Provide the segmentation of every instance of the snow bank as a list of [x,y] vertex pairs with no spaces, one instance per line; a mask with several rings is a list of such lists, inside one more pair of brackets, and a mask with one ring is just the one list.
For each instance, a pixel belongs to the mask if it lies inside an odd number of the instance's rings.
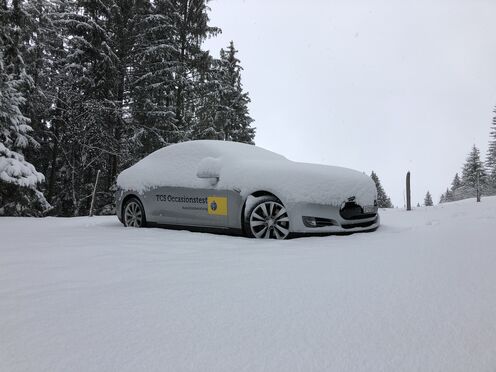
[[339,205],[349,197],[355,196],[358,203],[364,205],[372,205],[376,197],[375,185],[369,176],[353,170],[339,167],[293,162],[280,155],[255,146],[225,141],[210,141],[194,141],[172,145],[157,151],[121,173],[117,181],[119,187],[126,190],[132,190],[142,193],[161,185],[198,188],[211,187],[209,180],[198,178],[197,174],[200,168],[206,167],[205,160],[207,157],[210,167],[216,166],[211,170],[220,173],[217,189],[226,189],[239,188],[244,195],[261,190],[273,192],[286,203],[301,201],[333,205]]
[[484,199],[478,204],[471,200],[405,212],[401,210],[381,211],[382,227],[373,233],[276,241],[270,241],[159,229],[125,229],[115,217],[73,218],[0,218],[0,371],[165,371],[445,371],[456,372],[496,370],[496,214],[496,197]]

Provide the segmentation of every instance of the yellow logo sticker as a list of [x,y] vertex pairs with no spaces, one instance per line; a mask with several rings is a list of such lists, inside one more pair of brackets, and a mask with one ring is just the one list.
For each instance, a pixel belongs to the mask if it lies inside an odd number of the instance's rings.
[[212,215],[227,216],[228,212],[227,207],[227,197],[208,197],[208,214]]

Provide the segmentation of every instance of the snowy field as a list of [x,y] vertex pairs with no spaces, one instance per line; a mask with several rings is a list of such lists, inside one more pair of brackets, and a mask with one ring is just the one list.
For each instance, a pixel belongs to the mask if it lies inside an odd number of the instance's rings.
[[471,200],[408,212],[397,210],[382,212],[383,225],[377,232],[342,236],[304,238],[287,241],[260,241],[243,238],[160,229],[126,229],[113,217],[77,218],[0,218],[0,371],[374,371],[496,371],[496,198],[485,198],[480,205]]

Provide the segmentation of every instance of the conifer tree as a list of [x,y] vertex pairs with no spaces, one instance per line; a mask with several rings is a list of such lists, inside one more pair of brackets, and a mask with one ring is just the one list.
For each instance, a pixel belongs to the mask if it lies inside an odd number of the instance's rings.
[[61,46],[62,40],[57,33],[50,18],[53,10],[53,3],[47,0],[35,0],[24,2],[24,13],[25,19],[23,31],[23,37],[25,44],[25,51],[23,57],[27,74],[31,77],[32,81],[30,88],[26,93],[27,103],[26,115],[30,118],[33,129],[36,136],[42,136],[45,128],[46,121],[50,114],[51,100],[53,88],[51,90],[51,78],[53,66],[56,61],[55,49]]
[[57,98],[63,86],[63,81],[67,78],[63,73],[62,61],[65,54],[62,33],[54,24],[54,15],[58,8],[63,2],[55,2],[48,0],[24,1],[26,20],[26,26],[23,31],[25,41],[27,45],[23,57],[27,72],[32,78],[32,85],[26,93],[26,114],[30,119],[30,124],[33,129],[32,135],[40,145],[38,151],[28,147],[26,153],[32,161],[34,165],[46,175],[46,181],[42,187],[46,197],[50,201],[53,195],[56,173],[56,163],[58,148],[57,140],[52,133],[57,130],[58,122],[56,112],[60,102]]
[[38,189],[38,184],[44,181],[44,177],[32,164],[25,160],[22,151],[28,147],[38,145],[29,134],[32,130],[29,124],[29,119],[22,114],[20,108],[26,101],[18,89],[20,82],[5,72],[3,60],[3,52],[0,48],[0,170],[0,215],[36,215],[50,208],[43,195]]
[[0,214],[19,215],[35,215],[47,210],[49,206],[42,193],[38,190],[38,186],[44,179],[44,175],[37,171],[33,165],[25,159],[24,153],[28,148],[40,146],[31,135],[30,119],[23,114],[26,102],[24,94],[33,81],[26,71],[22,54],[23,45],[22,40],[22,27],[25,22],[25,15],[19,0],[14,0],[9,6],[4,2],[0,7]]
[[456,173],[453,179],[451,184],[451,188],[449,189],[449,193],[446,194],[447,201],[451,201],[460,200],[465,198],[468,197],[467,194],[468,188],[464,186],[464,185],[458,174],[459,173]]
[[451,190],[452,192],[461,187],[462,185],[462,183],[459,177],[458,173],[456,173],[451,184]]
[[477,185],[484,186],[486,182],[486,171],[483,163],[480,158],[480,152],[478,148],[474,145],[466,160],[465,164],[462,171],[462,184],[466,187],[476,190]]
[[220,55],[220,75],[219,79],[221,82],[220,102],[216,119],[218,127],[223,129],[225,139],[239,142],[252,143],[256,131],[251,126],[253,120],[249,115],[247,104],[251,101],[247,93],[243,92],[240,73],[242,69],[240,62],[236,55],[238,51],[234,47],[232,40],[226,50],[221,50]]
[[441,195],[439,203],[442,203],[449,202],[453,201],[453,197],[452,193],[448,187],[445,192]]
[[168,0],[157,0],[153,4],[145,0],[139,8],[133,23],[134,42],[133,49],[134,58],[132,62],[131,87],[131,111],[133,118],[133,136],[138,145],[135,149],[134,157],[138,159],[150,153],[159,148],[185,138],[185,135],[176,124],[175,97],[175,84],[174,80],[175,66],[174,60],[176,51],[175,36],[171,5]]
[[377,192],[377,197],[378,207],[383,208],[393,208],[393,206],[390,199],[385,192],[376,173],[372,170],[371,177],[374,182],[376,186]]
[[102,179],[106,181],[104,190],[98,194],[101,199],[112,202],[110,187],[112,183],[112,157],[118,150],[115,127],[120,115],[117,105],[118,58],[113,47],[112,32],[109,26],[114,3],[110,0],[105,1],[90,1],[79,3],[64,1],[60,10],[55,16],[54,23],[60,27],[60,33],[65,35],[65,54],[59,58],[62,79],[57,90],[53,135],[57,142],[58,160],[52,164],[57,168],[55,177],[57,181],[55,191],[56,196],[53,201],[57,207],[57,213],[64,215],[78,215],[87,213],[92,189],[97,171],[102,170]]
[[424,205],[427,206],[433,206],[433,202],[432,197],[429,191],[428,190],[424,199]]
[[171,69],[173,81],[175,124],[179,135],[184,134],[186,135],[178,140],[184,140],[188,138],[195,113],[195,109],[199,98],[198,83],[204,72],[209,68],[211,59],[208,51],[202,50],[202,43],[206,38],[214,36],[219,33],[221,29],[209,25],[208,8],[207,4],[209,0],[169,0],[167,7],[174,31],[173,42],[174,47],[169,62]]
[[444,196],[444,202],[449,202],[453,201],[453,192],[448,188],[447,188],[445,193]]
[[219,126],[219,113],[220,99],[222,88],[221,82],[219,79],[220,64],[219,60],[212,59],[210,69],[204,73],[198,88],[200,93],[197,103],[196,113],[192,128],[191,139],[202,139],[225,140],[225,135],[222,126]]
[[[489,148],[488,148],[486,164],[488,172],[488,184],[492,187],[493,191],[496,191],[496,116],[494,116],[492,120],[492,124],[490,134]],[[496,114],[496,107],[493,112]]]
[[194,138],[200,138],[221,139],[247,143],[253,143],[255,133],[255,129],[250,124],[254,121],[249,115],[248,104],[250,100],[248,93],[243,92],[241,81],[241,72],[242,68],[239,60],[236,55],[238,51],[234,47],[232,40],[226,50],[221,49],[220,54],[220,59],[213,63],[214,67],[212,73],[208,75],[210,79],[207,91],[199,108],[200,117],[194,128]]

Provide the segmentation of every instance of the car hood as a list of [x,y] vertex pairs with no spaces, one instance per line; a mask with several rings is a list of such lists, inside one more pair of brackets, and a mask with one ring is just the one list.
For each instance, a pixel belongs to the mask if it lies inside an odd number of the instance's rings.
[[276,195],[285,203],[305,202],[339,206],[352,197],[359,205],[373,205],[377,194],[375,183],[368,175],[351,169],[340,167],[305,163],[295,162],[283,158],[283,160],[262,162],[258,161],[245,161],[233,163],[225,163],[220,173],[219,188],[239,188],[242,194],[247,195],[255,191],[263,190],[272,192]]

